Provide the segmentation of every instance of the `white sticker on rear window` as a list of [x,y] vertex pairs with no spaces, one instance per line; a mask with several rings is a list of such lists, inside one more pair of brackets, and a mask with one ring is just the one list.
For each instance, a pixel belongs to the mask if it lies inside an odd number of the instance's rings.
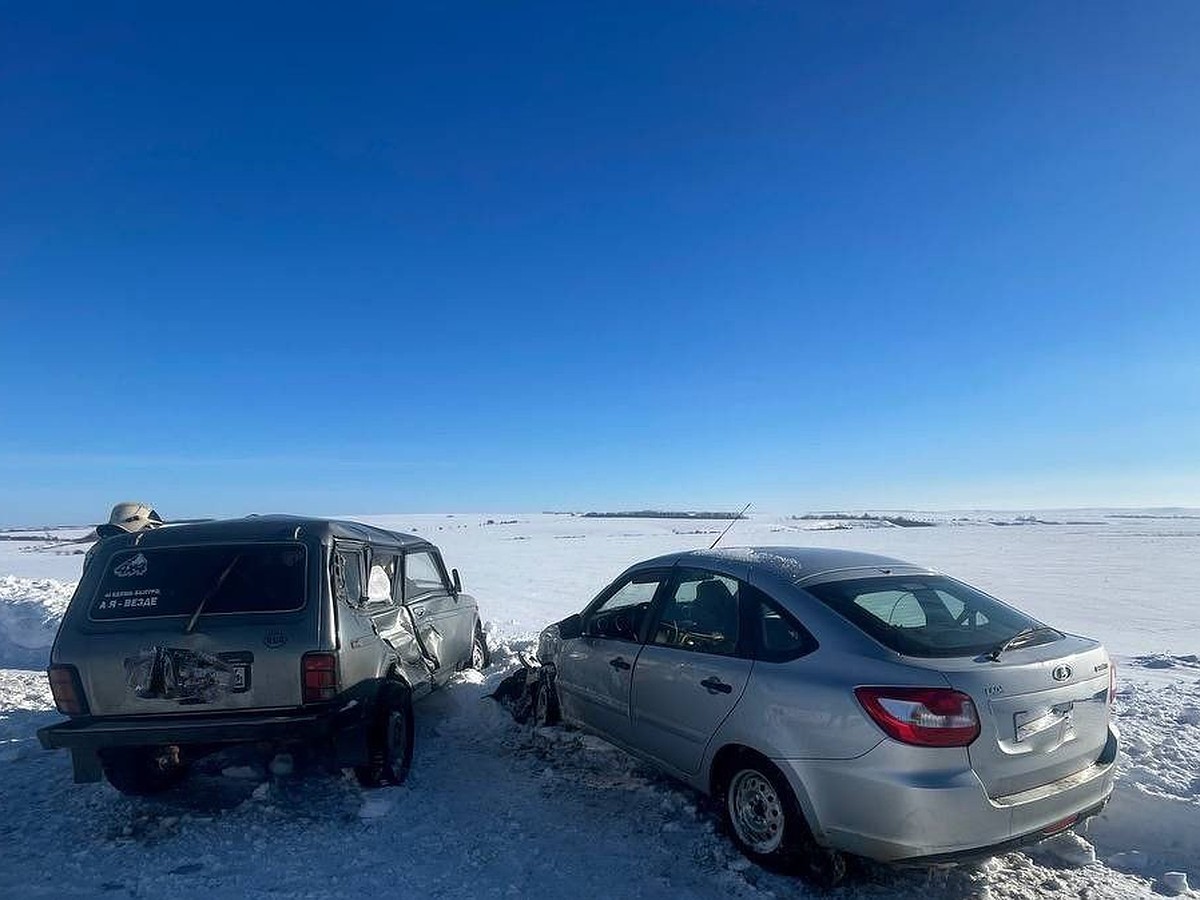
[[158,588],[143,588],[143,589],[124,591],[111,591],[104,594],[94,609],[100,611],[121,609],[140,610],[153,610],[158,607],[160,592]]
[[148,562],[144,554],[138,553],[133,557],[118,565],[113,570],[113,574],[121,578],[141,576],[147,573],[148,567]]

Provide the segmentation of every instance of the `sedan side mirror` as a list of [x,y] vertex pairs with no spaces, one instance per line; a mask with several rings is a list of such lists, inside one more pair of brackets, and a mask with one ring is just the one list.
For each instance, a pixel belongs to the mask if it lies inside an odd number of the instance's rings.
[[451,578],[454,592],[457,594],[462,592],[462,585],[460,576],[458,570],[455,568],[451,568]]
[[583,623],[582,616],[577,613],[563,620],[557,624],[560,639],[567,640],[577,638],[582,634],[583,628]]

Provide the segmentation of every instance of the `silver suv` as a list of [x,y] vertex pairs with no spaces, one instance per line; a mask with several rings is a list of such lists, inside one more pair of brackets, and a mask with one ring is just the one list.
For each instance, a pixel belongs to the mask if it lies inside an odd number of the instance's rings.
[[403,781],[413,756],[412,704],[465,667],[485,668],[489,660],[475,600],[462,592],[457,570],[447,572],[437,547],[420,538],[351,522],[283,516],[256,517],[167,527],[106,539],[90,557],[54,642],[48,676],[57,707],[70,720],[38,731],[42,746],[71,750],[76,782],[97,781],[102,773],[123,793],[146,794],[166,789],[181,780],[190,761],[215,750],[239,743],[297,744],[326,754],[336,765],[352,767],[364,786]]
[[544,631],[539,642],[540,675],[534,682],[534,717],[548,723],[559,715],[656,764],[667,772],[720,800],[731,836],[747,856],[771,868],[804,869],[819,881],[835,882],[845,869],[842,851],[886,861],[941,862],[1023,844],[1071,827],[1102,808],[1112,791],[1118,738],[1110,723],[1114,671],[1103,646],[1092,640],[1062,633],[955,579],[895,559],[837,550],[762,548],[673,554],[633,565],[582,611]]

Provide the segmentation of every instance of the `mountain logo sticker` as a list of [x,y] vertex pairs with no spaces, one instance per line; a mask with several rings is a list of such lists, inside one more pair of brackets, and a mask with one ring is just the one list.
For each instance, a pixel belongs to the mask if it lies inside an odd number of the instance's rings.
[[144,554],[139,552],[135,556],[116,566],[113,571],[114,575],[120,578],[135,577],[144,575],[148,569],[148,562]]

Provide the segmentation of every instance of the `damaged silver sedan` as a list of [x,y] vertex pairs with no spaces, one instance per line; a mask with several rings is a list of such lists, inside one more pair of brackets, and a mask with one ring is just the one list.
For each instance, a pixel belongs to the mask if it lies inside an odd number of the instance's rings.
[[263,744],[315,753],[335,766],[352,767],[363,785],[399,783],[408,771],[413,751],[412,704],[465,667],[484,668],[489,659],[475,601],[463,592],[457,570],[447,571],[437,547],[420,538],[350,522],[281,516],[163,527],[104,540],[92,555],[60,626],[52,651],[49,678],[57,708],[70,719],[38,731],[42,746],[71,751],[76,781],[107,779],[124,793],[145,794],[165,790],[183,778],[189,763],[211,752],[237,744]]
[[846,853],[887,861],[928,864],[999,852],[1072,827],[1102,809],[1113,789],[1118,736],[1110,723],[1113,666],[1100,643],[1054,629],[960,581],[895,559],[837,550],[761,548],[679,553],[630,567],[583,610],[543,631],[534,665],[524,677],[532,689],[526,702],[533,719],[546,724],[560,717],[656,764],[671,775],[719,799],[730,834],[746,856],[768,867],[802,870],[825,884],[841,878]]

